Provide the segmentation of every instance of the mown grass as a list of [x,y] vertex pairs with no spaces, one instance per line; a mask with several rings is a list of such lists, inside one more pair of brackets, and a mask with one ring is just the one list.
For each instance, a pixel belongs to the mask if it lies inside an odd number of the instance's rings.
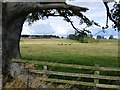
[[[117,40],[102,40],[97,43],[80,43],[76,41],[65,39],[22,39],[21,44],[21,52],[24,59],[32,60],[45,61],[53,62],[64,63],[73,64],[88,65],[92,65],[99,64],[100,66],[115,67],[117,66],[118,62],[118,45]],[[63,44],[64,45],[59,45],[59,44]],[[72,45],[69,45],[70,44]]]

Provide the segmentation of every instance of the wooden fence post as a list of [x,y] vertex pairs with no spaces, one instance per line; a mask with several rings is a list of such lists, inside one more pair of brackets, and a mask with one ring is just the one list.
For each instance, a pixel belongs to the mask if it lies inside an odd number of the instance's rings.
[[48,67],[47,66],[43,66],[43,70],[44,72],[43,77],[47,78],[47,71]]
[[[95,64],[95,68],[94,75],[99,75],[99,67],[101,67],[97,64]],[[94,80],[95,85],[98,84],[99,84],[99,80],[100,79],[96,78]],[[96,87],[94,87],[94,90],[98,90],[98,88]]]
[[43,73],[44,71],[43,75],[43,86],[41,87],[46,88],[47,88],[46,83],[45,84],[44,80],[48,78],[47,73],[48,68],[47,65],[45,66],[43,66]]

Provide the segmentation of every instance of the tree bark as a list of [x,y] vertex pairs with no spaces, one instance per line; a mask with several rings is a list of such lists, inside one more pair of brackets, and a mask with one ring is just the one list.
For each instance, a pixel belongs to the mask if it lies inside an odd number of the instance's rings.
[[12,21],[8,23],[4,23],[3,27],[2,38],[2,47],[3,53],[2,57],[3,55],[2,61],[3,73],[6,74],[10,74],[8,73],[10,68],[11,63],[11,59],[14,58],[21,58],[19,43],[22,29],[23,24],[25,20],[25,17],[19,17],[18,19],[12,20],[10,20]]
[[8,3],[9,6],[4,5],[3,7],[3,11],[2,15],[3,13],[2,24],[2,72],[4,76],[11,76],[11,72],[10,71],[12,62],[12,58],[21,58],[19,43],[22,29],[23,25],[23,24],[26,19],[27,14],[23,15],[18,15],[18,13],[14,12],[14,13],[12,12],[8,9],[5,8],[10,8],[12,9],[15,3],[14,2],[13,6]]

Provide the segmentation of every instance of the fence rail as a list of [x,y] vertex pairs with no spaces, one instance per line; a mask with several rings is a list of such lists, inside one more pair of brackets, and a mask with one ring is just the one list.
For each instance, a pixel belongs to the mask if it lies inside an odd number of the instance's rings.
[[[13,60],[13,62],[20,63],[27,63],[36,64],[47,65],[54,66],[65,67],[72,68],[83,69],[87,69],[96,70],[96,67],[94,66],[89,66],[81,65],[69,64],[55,63],[49,62],[37,61],[31,60],[33,61],[29,60],[21,60],[17,59],[19,60]],[[106,71],[116,71],[120,72],[120,68],[108,67],[101,67],[97,68],[97,70]]]
[[113,80],[120,80],[120,77],[115,76],[117,77],[114,76],[110,76],[98,75],[87,74],[73,73],[60,72],[54,71],[49,71],[49,70],[46,72],[45,72],[42,70],[30,70],[31,73],[41,74],[45,73],[49,75],[60,75],[65,76],[78,77],[91,78],[95,79],[93,78],[100,79]]
[[[119,86],[120,82],[120,76],[111,76],[101,75],[99,74],[101,70],[102,71],[115,71],[119,73],[120,73],[120,68],[104,67],[100,67],[99,65],[91,66],[80,65],[68,64],[54,63],[48,62],[38,61],[22,60],[12,60],[16,63],[24,63],[35,64],[39,64],[43,65],[43,70],[35,70],[31,69],[30,72],[30,73],[39,74],[43,74],[44,76],[44,81],[53,82],[61,83],[74,84],[88,86],[96,87],[95,88],[95,90],[97,90],[96,88],[107,88],[116,89],[120,90],[120,84]],[[90,74],[76,73],[61,72],[57,71],[52,71],[48,70],[48,66],[56,66],[69,68],[84,69],[93,70],[94,72],[94,74]],[[71,77],[86,78],[94,79],[94,81],[93,82],[89,82],[77,81],[61,79],[49,78],[48,75],[57,75]],[[106,80],[117,81],[119,84],[117,85],[103,84],[99,83],[99,80]],[[43,79],[42,77],[41,80]]]

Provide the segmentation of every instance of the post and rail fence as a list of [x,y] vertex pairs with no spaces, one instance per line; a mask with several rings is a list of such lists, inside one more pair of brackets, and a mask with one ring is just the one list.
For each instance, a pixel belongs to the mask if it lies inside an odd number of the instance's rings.
[[[38,74],[43,74],[44,80],[44,81],[49,82],[61,83],[73,85],[73,84],[78,85],[87,86],[94,87],[94,90],[97,90],[97,88],[106,88],[111,89],[120,90],[120,75],[115,76],[109,75],[110,76],[106,75],[102,75],[101,76],[100,71],[107,71],[120,73],[120,68],[108,67],[102,67],[96,64],[95,66],[88,66],[82,65],[68,64],[56,63],[48,62],[38,61],[22,60],[13,60],[14,63],[19,63],[32,64],[37,65],[39,64],[43,66],[43,70],[29,69],[30,74],[31,73]],[[92,74],[75,73],[65,72],[53,71],[48,69],[48,66],[58,66],[56,67],[60,66],[58,67],[70,68],[89,70],[93,70],[94,73]],[[53,78],[49,78],[48,76],[50,75],[54,75],[58,76],[56,75],[70,77],[86,78],[86,79],[88,78],[93,79],[93,82],[82,81],[74,80],[59,79]],[[117,83],[118,84],[114,83],[116,84],[111,84],[101,83],[98,81],[103,80],[116,81]],[[41,80],[43,79],[42,77]]]

